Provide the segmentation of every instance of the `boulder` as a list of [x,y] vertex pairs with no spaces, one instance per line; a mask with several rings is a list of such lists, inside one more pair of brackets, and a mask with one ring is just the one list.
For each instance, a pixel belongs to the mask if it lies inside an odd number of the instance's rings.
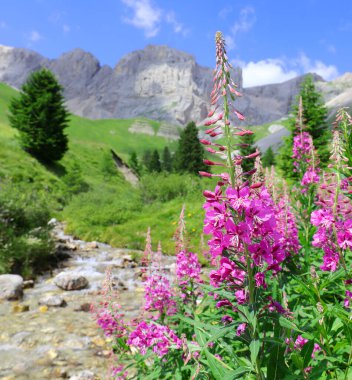
[[34,280],[27,280],[23,282],[23,289],[33,288],[34,286]]
[[23,293],[23,279],[21,276],[17,275],[7,274],[3,274],[5,275],[0,275],[0,299],[12,300],[16,300],[22,297]]
[[62,307],[67,305],[66,301],[60,296],[58,295],[46,295],[39,299],[38,304],[41,305],[45,305],[49,307]]
[[70,377],[69,380],[94,380],[95,378],[95,374],[92,372],[87,370],[83,370],[85,371],[82,371],[77,374]]
[[83,289],[88,287],[89,283],[87,279],[83,276],[80,275],[76,273],[70,273],[63,272],[61,273],[55,277],[54,281],[55,285],[64,290],[78,290]]

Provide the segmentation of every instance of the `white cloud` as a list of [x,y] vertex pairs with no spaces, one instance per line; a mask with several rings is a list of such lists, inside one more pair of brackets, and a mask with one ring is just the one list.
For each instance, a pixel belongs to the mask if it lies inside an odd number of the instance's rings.
[[256,21],[256,17],[254,8],[249,6],[244,8],[240,10],[239,18],[232,27],[231,30],[233,35],[236,36],[238,33],[243,32],[247,32],[252,28]]
[[184,27],[176,18],[175,12],[171,11],[165,14],[165,21],[171,25],[172,25],[173,29],[175,33],[179,33],[183,35],[187,35],[188,31]]
[[248,87],[272,83],[279,83],[293,78],[299,74],[294,70],[287,70],[283,61],[279,59],[268,59],[255,62],[252,61],[247,63],[242,67],[243,73],[243,83],[244,87]]
[[38,31],[34,30],[32,31],[31,31],[28,37],[28,40],[31,42],[37,42],[43,39],[43,37]]
[[297,60],[297,65],[302,68],[305,73],[309,72],[313,72],[321,76],[326,80],[331,80],[337,77],[338,75],[338,71],[335,65],[327,65],[321,61],[319,60],[312,60],[309,58],[303,53],[301,53],[301,54]]
[[[230,29],[230,33],[226,36],[226,40],[228,48],[228,50],[234,49],[236,45],[236,40],[239,34],[249,32],[252,28],[256,21],[256,17],[255,10],[251,5],[241,9],[239,13],[239,19],[234,23]],[[226,8],[220,11],[219,15],[221,18],[221,14],[226,16]]]
[[[315,73],[321,76],[326,80],[331,80],[335,78],[339,75],[337,68],[333,65],[328,65],[318,60],[312,60],[303,53],[299,57],[292,59],[282,58],[261,60],[256,62],[241,62],[240,66],[242,67],[243,73],[243,86],[248,87],[273,83],[279,83],[293,78],[306,73]],[[234,62],[235,65],[239,63],[238,62]]]
[[161,18],[162,12],[158,7],[153,7],[149,0],[122,0],[122,2],[132,10],[133,14],[131,18],[125,18],[124,21],[140,29],[143,29],[146,37],[150,38],[158,34]]

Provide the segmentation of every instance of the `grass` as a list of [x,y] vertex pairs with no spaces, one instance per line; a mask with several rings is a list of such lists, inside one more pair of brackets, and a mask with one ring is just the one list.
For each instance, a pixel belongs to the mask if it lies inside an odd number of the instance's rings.
[[[116,170],[110,154],[110,149],[114,150],[123,160],[127,161],[131,152],[135,151],[140,158],[146,149],[160,151],[167,145],[171,151],[175,151],[177,142],[156,136],[160,123],[146,119],[114,119],[92,120],[72,115],[67,132],[69,139],[69,150],[58,165],[51,167],[44,166],[21,149],[14,130],[10,127],[7,118],[7,110],[10,99],[18,92],[7,85],[0,83],[0,182],[14,184],[29,193],[38,192],[45,197],[53,216],[67,222],[67,232],[85,240],[95,240],[108,243],[114,246],[135,249],[143,249],[148,226],[152,231],[153,246],[155,250],[160,239],[164,252],[172,254],[174,250],[174,242],[173,237],[182,205],[186,205],[186,220],[191,249],[198,253],[204,213],[202,207],[203,199],[202,190],[215,187],[213,181],[182,175],[165,176],[161,175],[144,177],[142,182],[138,188],[132,187]],[[75,195],[70,194],[66,181],[67,177],[78,166],[81,178],[76,179],[87,184],[88,190]],[[128,129],[138,120],[142,120],[153,128],[155,135],[131,133]],[[256,140],[269,134],[268,128],[273,122],[260,126],[255,126]]]
[[[208,186],[209,182],[199,179],[190,180],[189,176],[182,176],[150,178],[148,186],[142,189],[132,187],[116,170],[109,152],[111,148],[126,161],[133,150],[140,157],[145,150],[162,149],[167,146],[174,152],[177,143],[161,137],[130,133],[129,128],[137,119],[91,120],[72,115],[67,132],[69,139],[69,150],[59,164],[51,167],[44,166],[21,149],[14,130],[10,127],[7,118],[7,110],[10,99],[18,92],[5,84],[0,84],[0,186],[16,186],[26,192],[42,194],[49,206],[52,215],[67,222],[67,231],[82,239],[103,241],[117,247],[124,247],[143,250],[147,228],[151,227],[154,250],[160,240],[166,253],[172,254],[174,247],[173,237],[182,205],[186,204],[187,225],[192,249],[197,251],[202,229],[203,216],[202,207],[203,200],[202,189]],[[88,191],[74,195],[70,195],[64,178],[78,165],[81,175],[78,179],[88,185]],[[157,121],[142,120],[150,124],[156,134],[160,125]]]

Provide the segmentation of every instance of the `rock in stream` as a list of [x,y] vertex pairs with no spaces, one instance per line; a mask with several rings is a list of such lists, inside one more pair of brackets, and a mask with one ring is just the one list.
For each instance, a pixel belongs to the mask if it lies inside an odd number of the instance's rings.
[[[62,225],[58,224],[54,230],[56,238],[64,247],[74,247],[74,249],[68,249],[70,258],[62,262],[58,268],[37,278],[33,287],[25,288],[21,299],[23,284],[18,278],[13,284],[21,283],[19,288],[13,288],[10,298],[18,298],[18,301],[7,301],[9,293],[0,303],[0,378],[6,380],[42,379],[55,379],[64,378],[81,379],[84,374],[93,374],[95,379],[106,379],[109,363],[109,341],[95,323],[91,313],[87,312],[91,303],[97,303],[101,300],[99,293],[107,267],[112,267],[112,273],[116,281],[116,287],[120,292],[118,301],[121,305],[127,318],[136,317],[142,305],[142,284],[138,275],[140,268],[130,260],[130,250],[113,248],[105,244],[99,243],[90,244],[77,240],[64,234]],[[57,280],[59,273],[61,278],[85,278],[87,282],[84,286],[67,286],[57,287]],[[166,257],[166,266],[171,267],[174,260]]]

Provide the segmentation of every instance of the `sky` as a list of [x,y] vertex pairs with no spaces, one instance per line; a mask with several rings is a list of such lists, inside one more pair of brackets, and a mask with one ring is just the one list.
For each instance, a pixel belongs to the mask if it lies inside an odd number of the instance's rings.
[[278,83],[308,72],[315,72],[329,81],[352,69],[352,0],[165,0],[0,0],[0,45],[28,48],[36,51],[48,58],[56,58],[73,48],[81,48],[94,54],[101,63],[114,67],[122,57],[133,50],[142,49],[149,44],[166,45],[192,54],[198,63],[204,66],[215,67],[214,35],[219,29],[225,37],[229,57],[233,64],[242,67],[245,87],[270,83]]

